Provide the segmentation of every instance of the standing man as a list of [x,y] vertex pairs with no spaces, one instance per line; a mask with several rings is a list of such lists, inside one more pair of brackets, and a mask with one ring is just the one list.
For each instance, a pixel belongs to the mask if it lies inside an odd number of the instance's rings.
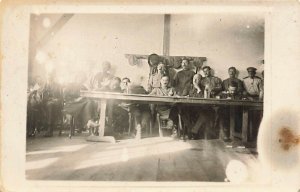
[[[205,76],[201,81],[201,86],[204,87],[204,98],[213,98],[217,95],[222,91],[222,82],[220,78],[216,77],[211,74],[211,68],[208,66],[206,66],[202,68],[203,71]],[[219,118],[219,111],[218,113],[219,107],[206,107],[208,108],[203,108],[203,112],[204,110],[209,116],[210,117],[206,120],[209,122],[213,122],[213,126],[211,127],[206,127],[207,132],[208,130],[207,136],[211,138],[216,138],[217,136],[217,131],[216,129]],[[210,124],[207,126],[211,126]]]
[[183,95],[188,95],[188,93],[193,83],[193,78],[195,74],[195,72],[191,70],[190,69],[190,64],[188,59],[187,58],[183,58],[182,60],[182,64],[181,64],[183,69],[176,74],[174,80],[174,84],[176,91],[179,96]]
[[[240,79],[236,78],[236,68],[234,67],[230,67],[228,70],[229,78],[224,80],[222,83],[222,87],[223,91],[230,92],[231,92],[231,87],[236,87],[235,93],[237,96],[241,96],[244,90],[243,86],[243,82]],[[235,86],[233,86],[234,84]]]
[[256,75],[256,71],[257,69],[253,67],[248,67],[247,70],[248,72],[248,76],[243,79],[243,84],[245,89],[244,94],[248,99],[253,100],[262,100],[263,98],[263,83],[261,78],[257,76],[254,75]]
[[[228,70],[229,78],[225,79],[222,83],[222,84],[223,91],[226,91],[226,95],[230,96],[231,99],[241,99],[244,90],[243,86],[243,82],[240,79],[236,78],[236,68],[231,66]],[[230,109],[228,106],[224,106],[219,110],[219,114],[220,122],[219,120],[220,126],[220,138],[221,138],[225,141],[229,141],[229,137],[230,131],[229,132],[230,123],[229,118],[230,120]],[[241,126],[242,112],[240,107],[235,107],[235,112],[237,116],[235,120],[234,121],[238,128],[242,127]]]
[[219,94],[222,90],[222,82],[220,78],[213,76],[212,76],[211,72],[211,68],[208,66],[206,66],[202,68],[202,69],[204,73],[205,77],[202,79],[201,84],[204,88],[204,92],[205,90],[208,94],[208,98],[213,97]]

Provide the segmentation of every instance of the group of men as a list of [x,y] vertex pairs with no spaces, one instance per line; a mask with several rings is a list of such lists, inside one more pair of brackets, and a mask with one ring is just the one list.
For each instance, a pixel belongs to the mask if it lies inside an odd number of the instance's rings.
[[[263,79],[257,76],[256,75],[256,68],[252,67],[247,67],[248,76],[241,80],[236,77],[237,73],[237,69],[231,66],[228,70],[229,77],[223,81],[219,78],[212,75],[212,69],[208,66],[202,67],[203,76],[199,73],[194,72],[188,58],[183,58],[181,63],[182,69],[176,73],[173,77],[170,75],[168,76],[170,84],[169,87],[174,87],[175,91],[173,95],[195,97],[206,98],[210,98],[248,100],[263,100]],[[203,126],[209,127],[211,128],[207,128],[210,132],[214,128],[212,124],[218,124],[222,127],[225,139],[228,139],[228,123],[227,118],[228,111],[225,107],[220,110],[214,110],[210,107],[190,107],[192,106],[184,107],[180,106],[180,110],[182,114],[183,122],[188,128],[189,138],[198,137],[200,131]],[[154,87],[154,89],[161,89],[162,82],[159,88],[152,85],[147,87]],[[170,118],[175,121],[178,120],[171,115]],[[149,74],[155,77],[159,77],[159,75],[153,74]],[[157,73],[161,70],[151,70]],[[151,67],[155,66],[152,62]],[[164,72],[164,74],[168,74],[168,72]],[[161,76],[162,81],[164,76]],[[163,93],[163,90],[158,93]],[[157,64],[159,67],[161,64]],[[153,81],[149,81],[151,84]],[[218,122],[213,122],[217,120]],[[168,70],[166,66],[166,70]]]
[[[96,102],[89,99],[80,97],[80,90],[112,91],[113,92],[157,95],[176,96],[202,97],[209,98],[225,98],[238,99],[263,100],[263,80],[259,77],[255,76],[257,70],[253,67],[246,68],[249,75],[242,80],[237,79],[236,75],[237,71],[235,67],[228,68],[229,78],[222,82],[221,79],[212,75],[212,69],[208,66],[204,66],[202,69],[204,77],[200,74],[193,71],[191,67],[190,62],[187,58],[182,58],[182,70],[175,73],[174,70],[169,68],[159,61],[158,56],[154,54],[148,61],[151,67],[149,81],[148,90],[146,90],[140,85],[130,81],[130,79],[126,77],[121,80],[119,77],[115,77],[110,73],[111,65],[108,61],[102,64],[102,71],[98,73],[87,81],[87,78],[83,75],[76,76],[76,82],[66,87],[63,91],[55,81],[55,75],[49,75],[47,83],[43,86],[37,81],[30,92],[28,100],[30,101],[38,95],[42,95],[42,99],[38,106],[32,105],[35,111],[41,109],[45,112],[47,133],[44,136],[52,136],[55,119],[55,115],[59,109],[65,114],[69,114],[79,121],[79,126],[83,127],[88,124],[94,127],[99,126],[97,119],[99,116],[99,109]],[[132,103],[125,103],[111,102],[108,111],[111,116],[107,123],[113,127],[110,131],[120,133],[124,129],[120,126],[126,126],[124,119],[129,119],[128,112],[133,115],[136,123],[136,137],[140,139],[142,130],[149,125],[149,121],[152,121],[151,116],[156,112],[168,116],[176,122],[176,118],[172,118],[172,114],[176,114],[176,110],[168,110],[172,107],[144,105]],[[186,115],[182,117],[190,128],[190,130],[194,130],[194,134],[198,134],[201,124],[209,112],[205,109],[201,110],[205,113],[200,114],[191,121],[189,117],[201,112],[200,108],[194,109],[196,113],[190,114],[186,111]],[[33,134],[31,129],[28,134]],[[33,110],[30,108],[29,113]]]

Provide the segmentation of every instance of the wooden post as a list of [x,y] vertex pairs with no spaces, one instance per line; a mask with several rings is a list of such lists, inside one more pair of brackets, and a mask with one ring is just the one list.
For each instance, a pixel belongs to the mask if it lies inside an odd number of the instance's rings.
[[107,101],[106,99],[100,99],[102,100],[98,101],[98,108],[100,105],[100,110],[99,127],[99,136],[91,135],[86,138],[87,141],[98,142],[103,142],[116,143],[116,141],[114,137],[112,136],[104,136],[105,126],[106,111]]
[[131,132],[132,122],[132,116],[131,112],[128,112],[129,120],[128,134],[129,136]]
[[235,108],[234,106],[230,106],[230,138],[233,142],[234,138],[235,128],[235,119],[236,117],[235,112]]
[[101,99],[98,103],[100,106],[100,110],[101,110],[100,114],[99,123],[100,127],[99,125],[99,135],[100,137],[104,137],[105,123],[106,113],[106,109],[107,103],[106,99]]
[[249,109],[247,107],[243,107],[243,113],[242,128],[242,142],[247,142],[248,140],[248,130],[249,114]]
[[163,43],[163,55],[165,56],[169,56],[170,44],[170,23],[171,15],[169,14],[165,14],[164,17],[164,26]]

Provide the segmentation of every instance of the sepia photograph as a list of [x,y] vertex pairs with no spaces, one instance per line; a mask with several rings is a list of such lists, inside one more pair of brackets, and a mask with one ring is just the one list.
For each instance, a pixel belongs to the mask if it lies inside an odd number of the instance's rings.
[[0,2],[1,50],[1,105],[0,191],[36,192],[41,191],[125,191],[237,191],[300,191],[300,107],[299,103],[300,89],[299,63],[300,59],[300,7],[298,2],[268,1],[251,2],[237,1],[177,1],[173,3],[164,1],[157,2],[117,1],[54,1],[34,0],[30,2],[4,1]]
[[36,180],[130,181],[198,181],[227,182],[246,179],[247,173],[246,166],[255,163],[257,156],[256,144],[259,125],[263,116],[264,70],[264,16],[255,14],[30,14],[30,24],[27,109],[26,170],[26,178]]

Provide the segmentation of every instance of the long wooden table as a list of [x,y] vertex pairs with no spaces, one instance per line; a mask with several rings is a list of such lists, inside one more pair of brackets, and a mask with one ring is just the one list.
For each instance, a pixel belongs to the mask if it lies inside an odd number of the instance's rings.
[[[232,139],[236,136],[241,137],[243,142],[247,142],[249,138],[248,139],[249,122],[248,124],[249,114],[249,110],[263,110],[263,101],[235,100],[223,99],[219,99],[209,98],[211,99],[189,97],[177,96],[172,97],[164,96],[138,95],[140,94],[127,94],[106,92],[92,91],[81,91],[81,96],[84,97],[97,100],[101,108],[100,118],[99,121],[100,125],[99,132],[99,136],[102,137],[104,136],[105,120],[107,100],[135,101],[139,103],[145,103],[149,104],[151,103],[155,104],[164,103],[169,103],[189,105],[198,105],[221,106],[226,106],[230,107],[230,138]],[[234,130],[235,124],[235,107],[241,106],[243,110],[242,129],[242,135],[235,134]],[[250,134],[253,131],[250,130]],[[250,125],[251,130],[252,128]]]

